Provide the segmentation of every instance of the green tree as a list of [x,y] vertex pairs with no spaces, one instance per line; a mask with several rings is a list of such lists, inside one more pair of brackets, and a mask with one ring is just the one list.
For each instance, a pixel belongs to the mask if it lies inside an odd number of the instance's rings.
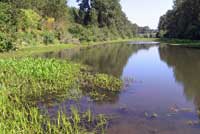
[[108,28],[110,31],[110,35],[113,35],[119,38],[124,38],[129,37],[129,38],[134,36],[136,32],[136,25],[132,24],[127,18],[125,14],[122,10],[121,6],[119,2],[121,2],[118,0],[78,0],[79,4],[79,11],[78,13],[75,9],[74,11],[75,17],[76,22],[80,24],[87,25],[94,25],[100,28],[104,28],[102,29]]
[[30,9],[21,9],[20,12],[20,14],[18,18],[18,28],[24,31],[33,29],[37,29],[38,28],[40,24],[41,16],[32,10]]
[[177,38],[196,39],[200,39],[200,4],[199,0],[176,0],[174,3],[174,8],[171,10],[170,10],[164,15],[160,18],[159,26],[158,27],[159,31],[159,35],[164,32],[164,37],[173,38]]
[[31,9],[39,13],[40,15],[45,16],[53,17],[57,19],[58,19],[64,16],[67,8],[67,0],[3,0],[1,1],[6,2],[13,5],[15,8],[22,9]]
[[6,3],[0,2],[0,32],[7,33],[11,33],[15,32],[16,28],[16,16],[18,15],[16,15],[18,11],[14,9],[13,8],[12,6]]
[[4,33],[0,32],[0,52],[6,52],[14,48],[14,45],[9,37],[6,37],[8,36]]
[[41,9],[42,12],[44,16],[47,16],[55,18],[56,20],[63,19],[61,18],[65,17],[66,14],[65,14],[67,11],[67,5],[66,7],[67,3],[67,0],[44,0],[46,4],[44,5],[43,9]]

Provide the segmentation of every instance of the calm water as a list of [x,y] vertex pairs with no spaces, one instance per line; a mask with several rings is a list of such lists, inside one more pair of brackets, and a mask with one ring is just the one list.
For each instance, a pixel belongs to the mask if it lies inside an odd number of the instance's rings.
[[[92,48],[74,50],[48,53],[41,55],[44,57],[65,59],[69,58],[74,61],[83,63],[92,66],[96,71],[113,75],[122,79],[125,84],[124,88],[120,94],[110,96],[103,101],[99,102],[92,101],[92,99],[86,96],[81,99],[79,107],[82,109],[91,108],[95,114],[101,113],[112,116],[112,119],[108,128],[107,134],[200,134],[200,124],[198,124],[199,119],[198,115],[200,108],[200,49],[194,49],[164,46],[121,44],[117,44],[115,45],[108,45],[92,47]],[[60,106],[67,109],[72,102],[67,101],[54,107],[49,107],[49,111],[53,114]]]

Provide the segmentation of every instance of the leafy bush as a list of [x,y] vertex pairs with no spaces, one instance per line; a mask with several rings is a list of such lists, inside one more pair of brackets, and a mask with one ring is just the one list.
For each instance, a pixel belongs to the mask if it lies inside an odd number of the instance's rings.
[[34,11],[30,9],[20,9],[20,12],[18,13],[17,20],[17,33],[16,35],[17,39],[15,41],[17,44],[25,46],[30,46],[40,44],[42,42],[41,27],[40,29],[41,21],[41,16]]
[[72,34],[74,38],[78,38],[81,42],[90,42],[101,41],[105,41],[111,39],[115,38],[114,37],[114,34],[106,27],[102,28],[98,28],[100,27],[89,25],[91,26],[84,27],[81,25],[77,24],[75,25],[74,25],[69,28],[69,32]]
[[41,17],[41,16],[34,11],[30,9],[21,9],[20,12],[18,19],[18,28],[23,30],[24,31],[35,29],[37,29],[40,23]]
[[39,44],[39,39],[37,39],[37,36],[41,36],[36,34],[37,33],[31,32],[18,32],[17,35],[17,42],[16,40],[17,44],[24,46],[34,46],[38,44]]
[[15,24],[15,17],[17,16],[14,16],[14,12],[18,12],[14,10],[16,9],[12,9],[12,6],[8,4],[0,2],[0,31],[5,33],[12,32],[10,31],[14,29],[12,28],[15,28],[14,22]]
[[5,34],[1,33],[0,34],[0,52],[6,52],[14,48],[14,46],[12,42]]
[[47,31],[43,33],[43,43],[47,44],[46,45],[54,43],[55,37],[55,36],[53,32],[49,32]]

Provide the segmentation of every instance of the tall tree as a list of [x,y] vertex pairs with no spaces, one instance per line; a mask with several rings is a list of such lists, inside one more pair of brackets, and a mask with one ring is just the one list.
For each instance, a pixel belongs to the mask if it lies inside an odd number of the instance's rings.
[[159,29],[159,35],[163,35],[164,37],[173,38],[179,38],[196,39],[200,39],[200,1],[198,0],[176,0],[175,3],[175,5],[173,9],[168,11],[165,15],[160,18],[160,22],[158,27]]

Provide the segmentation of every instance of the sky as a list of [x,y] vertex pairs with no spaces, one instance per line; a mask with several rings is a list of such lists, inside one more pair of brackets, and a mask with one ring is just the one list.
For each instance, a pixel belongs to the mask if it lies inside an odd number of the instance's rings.
[[[151,28],[156,29],[158,25],[159,19],[161,15],[165,14],[167,10],[172,8],[173,2],[173,0],[121,0],[120,4],[121,2],[122,9],[126,14],[129,20],[133,23],[135,23],[139,25],[140,26],[148,26]],[[72,6],[76,5],[76,0],[67,0],[70,2],[68,3],[71,7]]]

